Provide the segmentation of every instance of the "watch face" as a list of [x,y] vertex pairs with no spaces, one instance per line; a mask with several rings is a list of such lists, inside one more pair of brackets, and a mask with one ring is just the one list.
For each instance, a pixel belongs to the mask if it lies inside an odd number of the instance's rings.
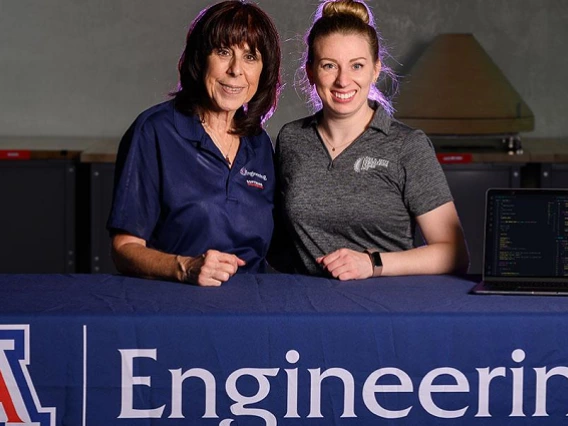
[[379,252],[373,252],[375,253],[371,253],[372,258],[373,258],[374,267],[382,267],[382,260]]

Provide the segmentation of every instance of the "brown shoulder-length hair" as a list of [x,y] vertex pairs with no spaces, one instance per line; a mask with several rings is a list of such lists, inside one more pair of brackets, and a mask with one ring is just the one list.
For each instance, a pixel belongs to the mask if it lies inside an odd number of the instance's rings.
[[178,63],[179,79],[178,90],[173,93],[177,110],[187,114],[200,114],[209,108],[209,97],[205,89],[204,77],[207,70],[207,59],[213,50],[220,47],[238,46],[242,47],[246,43],[253,52],[257,50],[261,53],[263,66],[257,91],[251,100],[237,111],[234,117],[234,126],[232,133],[240,136],[260,134],[262,124],[271,116],[276,107],[281,88],[280,70],[281,52],[279,36],[275,26],[270,17],[256,5],[238,0],[230,0],[218,3],[202,11],[191,24],[186,39],[186,45]]

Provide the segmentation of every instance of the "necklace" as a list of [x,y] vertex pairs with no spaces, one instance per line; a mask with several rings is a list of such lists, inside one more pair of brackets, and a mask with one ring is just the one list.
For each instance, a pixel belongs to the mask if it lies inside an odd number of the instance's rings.
[[333,152],[337,151],[335,150],[341,148],[349,144],[354,141],[347,140],[349,141],[343,143],[336,146],[332,145],[324,134],[324,132],[320,129],[318,129],[320,135],[325,145],[329,146]]
[[221,144],[214,133],[213,129],[204,121],[202,121],[203,126],[208,134],[210,136],[214,143],[220,151],[230,168],[233,165],[230,159],[230,155],[233,146],[237,138],[233,135],[231,135],[231,142],[228,149],[226,153],[224,151]]

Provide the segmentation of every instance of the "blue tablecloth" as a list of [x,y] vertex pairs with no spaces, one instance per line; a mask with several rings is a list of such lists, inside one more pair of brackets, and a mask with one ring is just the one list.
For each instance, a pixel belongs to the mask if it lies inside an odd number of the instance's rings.
[[349,282],[280,274],[238,275],[218,289],[107,275],[0,275],[0,421],[39,425],[105,426],[218,425],[447,425],[553,425],[568,422],[568,297],[478,296],[467,294],[475,282],[464,278],[445,276],[384,278]]

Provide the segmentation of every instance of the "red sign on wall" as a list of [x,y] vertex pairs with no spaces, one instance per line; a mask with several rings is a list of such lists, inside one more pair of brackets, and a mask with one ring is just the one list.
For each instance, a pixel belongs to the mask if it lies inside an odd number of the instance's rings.
[[31,156],[30,151],[28,150],[0,150],[0,160],[29,160]]
[[444,164],[460,164],[471,163],[473,160],[471,153],[438,153],[437,156],[439,163]]

